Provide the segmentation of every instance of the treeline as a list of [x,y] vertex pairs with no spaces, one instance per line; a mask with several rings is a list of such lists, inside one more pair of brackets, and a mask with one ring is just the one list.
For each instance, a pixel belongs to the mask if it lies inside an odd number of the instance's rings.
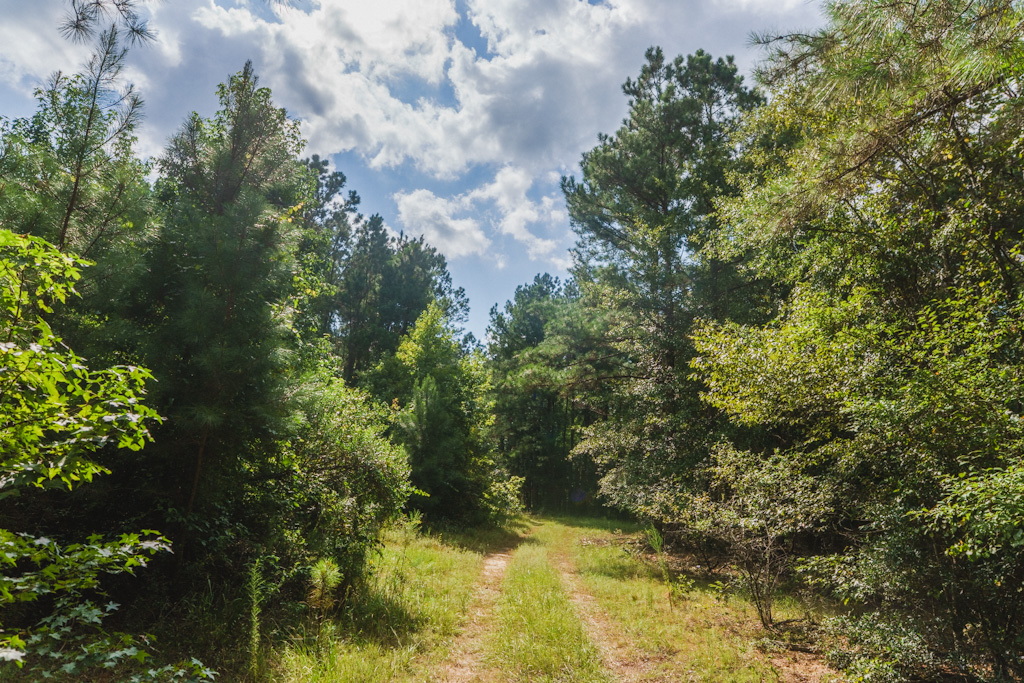
[[495,364],[497,423],[504,446],[529,495],[543,496],[552,469],[596,463],[602,500],[656,524],[676,542],[709,561],[736,565],[766,627],[777,629],[771,606],[781,582],[795,582],[836,597],[849,609],[823,626],[835,636],[831,659],[862,680],[1019,680],[1024,674],[1024,383],[1024,257],[1021,240],[1024,221],[1024,110],[1020,96],[1024,63],[1021,7],[1012,2],[845,0],[825,4],[826,27],[812,33],[762,37],[768,55],[757,71],[761,89],[747,88],[730,59],[715,59],[703,52],[671,60],[652,48],[638,77],[623,86],[630,108],[624,124],[582,157],[582,175],[562,182],[577,240],[570,283],[539,277],[492,317],[490,351]]
[[[0,292],[3,318],[0,373],[0,605],[3,609],[0,660],[5,673],[82,680],[109,668],[115,677],[206,679],[214,673],[191,654],[227,656],[206,665],[240,674],[258,658],[261,613],[273,609],[280,623],[301,623],[312,579],[328,576],[334,605],[358,590],[368,553],[379,545],[382,526],[404,508],[419,509],[433,519],[469,523],[495,520],[517,508],[516,489],[497,470],[485,433],[488,381],[477,342],[458,328],[468,305],[463,291],[453,286],[444,257],[424,241],[390,233],[379,217],[358,214],[359,197],[324,159],[302,159],[303,141],[298,126],[260,85],[250,63],[219,87],[220,111],[188,118],[154,162],[142,161],[133,148],[142,102],[121,76],[128,45],[150,35],[128,2],[72,2],[65,31],[95,42],[96,52],[82,73],[56,76],[38,91],[38,110],[30,118],[0,120]],[[241,627],[182,638],[151,665],[143,641],[124,634],[155,626],[167,632],[212,620]]]

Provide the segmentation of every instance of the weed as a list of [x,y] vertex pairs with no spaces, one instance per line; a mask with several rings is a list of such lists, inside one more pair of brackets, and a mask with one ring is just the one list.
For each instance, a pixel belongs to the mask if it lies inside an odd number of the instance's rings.
[[685,576],[680,576],[669,583],[669,587],[670,601],[673,603],[684,600],[688,597],[695,587],[695,582],[692,578]]
[[248,645],[249,667],[250,673],[255,680],[259,677],[260,667],[260,620],[262,609],[262,603],[266,596],[265,590],[266,586],[260,567],[261,562],[258,558],[249,565],[246,587],[246,595],[248,599],[249,611],[249,634]]
[[719,602],[725,602],[728,598],[732,590],[731,584],[728,581],[717,580],[708,584],[708,588],[715,599]]

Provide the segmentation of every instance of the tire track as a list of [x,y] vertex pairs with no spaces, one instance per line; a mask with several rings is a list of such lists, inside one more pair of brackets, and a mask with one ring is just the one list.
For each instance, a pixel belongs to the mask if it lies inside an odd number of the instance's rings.
[[632,645],[627,637],[613,624],[592,594],[584,587],[573,562],[564,549],[557,549],[552,557],[553,564],[560,573],[566,591],[577,610],[587,635],[600,652],[605,669],[613,675],[615,680],[627,683],[649,680],[649,665],[643,655]]
[[429,680],[453,683],[480,682],[498,680],[497,673],[484,665],[483,657],[487,635],[493,630],[494,608],[501,593],[501,584],[514,548],[507,548],[485,556],[479,587],[468,610],[469,618],[462,632],[453,643],[451,653],[437,676],[432,676]]

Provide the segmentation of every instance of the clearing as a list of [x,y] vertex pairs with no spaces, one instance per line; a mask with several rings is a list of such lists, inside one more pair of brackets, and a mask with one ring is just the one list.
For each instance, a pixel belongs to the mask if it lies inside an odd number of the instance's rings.
[[[767,654],[754,645],[764,635],[752,606],[722,583],[696,580],[691,589],[673,600],[655,563],[640,554],[639,529],[623,522],[572,518],[530,518],[515,531],[422,536],[410,529],[394,532],[375,567],[368,597],[355,607],[347,623],[317,648],[294,646],[281,654],[280,681],[447,681],[455,683],[514,681],[612,682],[617,681],[843,681],[843,677],[813,656],[786,651]],[[782,599],[775,609],[779,619],[802,617],[805,608],[794,600]]]

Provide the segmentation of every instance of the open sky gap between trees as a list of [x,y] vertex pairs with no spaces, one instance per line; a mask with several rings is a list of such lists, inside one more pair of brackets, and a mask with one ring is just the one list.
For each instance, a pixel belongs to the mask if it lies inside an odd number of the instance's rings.
[[[139,157],[135,132],[146,109],[125,74],[126,55],[152,40],[142,9],[132,1],[69,0],[59,32],[94,47],[89,62],[40,85],[33,115],[0,119],[0,678],[16,680],[296,680],[296,676],[368,680],[476,675],[482,680],[766,680],[805,680],[785,667],[808,656],[817,674],[850,681],[1020,681],[1024,676],[1024,175],[1024,6],[1009,0],[830,0],[817,31],[759,35],[765,55],[749,85],[732,58],[699,50],[676,58],[653,46],[622,88],[629,112],[560,183],[576,239],[568,278],[539,274],[491,313],[484,341],[464,331],[469,302],[442,253],[423,238],[392,233],[327,159],[305,155],[303,134],[248,62],[217,88],[218,110],[191,114],[153,161]],[[524,536],[525,513],[605,517],[545,522]],[[484,561],[512,557],[500,586]],[[686,644],[707,613],[715,616],[699,647]],[[447,662],[441,653],[454,642],[465,659]],[[520,622],[544,635],[517,642]]]

